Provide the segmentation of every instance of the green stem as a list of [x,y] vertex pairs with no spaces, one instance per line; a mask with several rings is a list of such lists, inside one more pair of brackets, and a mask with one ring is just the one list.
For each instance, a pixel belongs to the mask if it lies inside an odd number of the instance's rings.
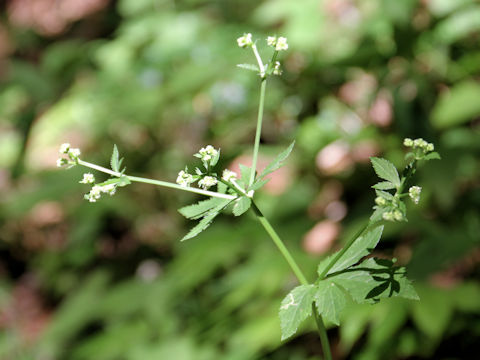
[[127,175],[122,174],[100,166],[78,159],[78,164],[101,172],[109,174],[113,176],[118,177],[124,176],[128,178],[131,182],[140,182],[170,188],[176,189],[199,194],[207,196],[220,198],[234,200],[236,196],[205,190],[200,189],[191,187],[187,187],[183,186],[173,183],[162,181],[139,177]]
[[264,104],[266,88],[266,78],[263,78],[261,82],[260,98],[259,105],[257,120],[256,132],[255,139],[253,154],[252,163],[252,170],[250,175],[249,186],[253,184],[255,177],[257,163],[259,147],[262,127],[263,116]]
[[[281,239],[272,226],[254,202],[252,200],[252,208],[257,218],[271,238],[291,268],[297,278],[302,285],[309,285],[309,283],[301,270],[284,244]],[[313,312],[321,342],[325,360],[332,360],[328,337],[322,318],[313,304],[312,303]]]
[[313,312],[321,342],[325,360],[332,360],[332,358],[328,337],[327,332],[321,316],[318,312],[317,309],[313,303],[312,306],[312,312]]

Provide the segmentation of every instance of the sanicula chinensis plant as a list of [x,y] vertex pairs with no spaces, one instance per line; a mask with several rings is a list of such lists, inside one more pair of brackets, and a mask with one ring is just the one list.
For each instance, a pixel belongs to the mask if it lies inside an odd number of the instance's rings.
[[381,181],[372,186],[376,194],[374,210],[369,220],[346,244],[342,249],[319,263],[317,271],[318,277],[310,283],[275,230],[254,201],[254,193],[268,182],[268,175],[281,167],[293,149],[294,143],[276,157],[260,174],[257,170],[257,164],[263,117],[266,83],[269,76],[281,74],[281,65],[277,58],[279,52],[289,49],[286,37],[268,36],[266,44],[274,49],[270,61],[264,64],[257,47],[257,43],[249,32],[236,39],[239,47],[252,50],[257,64],[240,64],[239,67],[256,72],[260,78],[260,97],[251,168],[240,164],[240,175],[226,168],[221,172],[216,169],[220,156],[220,150],[209,144],[193,155],[202,163],[191,174],[187,166],[179,172],[175,183],[126,175],[116,146],[114,145],[110,163],[110,169],[80,160],[81,151],[63,143],[60,148],[61,157],[57,161],[58,166],[72,167],[79,165],[111,175],[108,180],[97,184],[93,174],[85,173],[80,183],[92,185],[84,199],[95,203],[103,194],[114,195],[117,189],[135,182],[140,182],[197,193],[210,198],[178,210],[186,218],[199,221],[181,241],[193,238],[207,228],[222,211],[230,209],[234,216],[239,216],[251,209],[287,262],[300,283],[281,302],[279,313],[283,341],[296,333],[299,326],[306,318],[313,315],[317,325],[325,359],[332,359],[324,321],[339,325],[341,312],[349,300],[359,303],[376,303],[382,298],[398,296],[410,299],[418,299],[415,289],[406,276],[405,268],[393,266],[395,261],[367,257],[379,242],[385,223],[407,221],[407,213],[404,199],[408,197],[417,205],[420,200],[421,187],[409,184],[420,162],[440,158],[433,145],[422,139],[405,139],[404,145],[411,150],[406,155],[407,165],[400,174],[389,160],[375,157],[371,158],[373,168]]

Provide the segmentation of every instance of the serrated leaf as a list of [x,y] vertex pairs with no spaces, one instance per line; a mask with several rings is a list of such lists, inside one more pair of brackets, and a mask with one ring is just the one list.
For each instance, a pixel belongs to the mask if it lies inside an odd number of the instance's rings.
[[371,160],[374,169],[376,173],[379,177],[392,183],[397,187],[400,185],[400,180],[399,175],[397,170],[393,164],[387,160],[382,158],[372,157]]
[[[383,229],[383,226],[378,226],[357,239],[351,246],[338,260],[332,268],[328,271],[326,275],[347,269],[347,268],[361,260],[364,256],[368,255],[376,246],[381,237]],[[317,271],[320,276],[338,252],[321,261],[318,267]]]
[[224,199],[219,199],[223,201],[213,208],[206,212],[204,216],[200,222],[187,233],[180,241],[184,241],[192,238],[196,236],[206,229],[212,223],[215,218],[225,207],[229,205],[232,200]]
[[247,190],[249,191],[251,190],[256,191],[261,188],[267,183],[271,180],[269,179],[261,179],[263,180],[258,180],[253,183]]
[[341,312],[345,307],[347,303],[347,296],[346,292],[333,282],[327,279],[319,282],[314,296],[314,301],[319,313],[322,315],[325,320],[338,326],[341,322],[339,317]]
[[248,167],[242,164],[239,164],[240,171],[241,175],[240,179],[243,184],[248,184],[249,182],[250,177],[252,169],[251,167]]
[[262,172],[259,177],[259,180],[283,166],[283,163],[287,158],[290,154],[293,149],[295,142],[294,140],[288,147],[287,149],[286,149],[282,152],[269,164],[267,166]]
[[237,64],[237,67],[247,70],[251,71],[260,72],[260,70],[258,66],[253,64]]
[[114,145],[110,162],[111,168],[112,170],[116,172],[120,172],[120,167],[121,161],[119,158],[119,154],[118,149],[116,145]]
[[196,219],[200,218],[205,215],[205,213],[224,202],[230,202],[226,199],[214,198],[213,197],[206,200],[199,201],[198,203],[190,205],[183,207],[178,210],[183,216],[189,219]]
[[370,258],[357,265],[328,278],[329,279],[345,289],[349,293],[353,300],[359,303],[376,303],[380,298],[393,297],[401,297],[414,300],[419,300],[418,296],[412,284],[406,277],[406,271],[404,267],[394,267],[392,261],[385,259]]
[[250,208],[251,204],[251,199],[245,196],[241,197],[235,201],[235,203],[233,207],[233,215],[238,216],[242,215],[244,213]]
[[376,190],[375,192],[377,196],[381,197],[387,200],[393,200],[394,198],[394,197],[391,193],[384,191],[380,190]]
[[440,153],[434,152],[430,152],[432,153],[427,154],[423,159],[427,161],[430,160],[441,160],[441,158],[439,154]]
[[218,163],[220,156],[221,151],[219,148],[218,151],[217,151],[215,156],[210,160],[210,164],[212,167],[216,165]]
[[374,206],[374,210],[375,209],[370,218],[370,221],[373,222],[377,222],[383,219],[383,213],[384,213],[390,210],[384,207]]
[[279,314],[281,325],[281,331],[282,335],[280,339],[284,340],[295,334],[300,324],[308,317],[312,314],[312,307],[313,299],[316,288],[314,285],[302,285],[293,289],[283,300],[280,307]]
[[379,190],[388,190],[395,189],[396,187],[394,184],[388,181],[383,181],[385,182],[380,182],[372,186],[372,188]]

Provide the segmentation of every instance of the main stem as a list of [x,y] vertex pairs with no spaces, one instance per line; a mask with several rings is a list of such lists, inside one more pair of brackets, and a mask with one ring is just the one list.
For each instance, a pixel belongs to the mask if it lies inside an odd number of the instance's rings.
[[[291,268],[297,278],[302,285],[310,285],[305,276],[279,236],[270,223],[265,217],[261,211],[252,200],[252,208],[257,218],[273,241]],[[332,360],[332,359],[328,337],[322,318],[313,304],[312,303],[313,312],[321,342],[325,360]]]
[[250,186],[253,184],[255,177],[259,149],[263,118],[264,104],[266,88],[266,78],[262,78],[261,83],[259,106],[257,120],[255,140],[253,153],[252,164],[252,170],[250,174],[249,185]]

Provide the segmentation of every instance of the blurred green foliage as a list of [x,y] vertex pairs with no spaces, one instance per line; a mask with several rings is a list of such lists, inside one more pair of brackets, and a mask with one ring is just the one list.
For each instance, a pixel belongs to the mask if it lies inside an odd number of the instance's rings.
[[[284,75],[268,83],[262,153],[266,159],[295,137],[298,141],[285,172],[279,172],[277,186],[258,194],[258,200],[308,274],[313,277],[318,262],[326,255],[316,250],[324,232],[308,241],[303,237],[317,224],[327,222],[340,230],[339,243],[370,216],[375,178],[367,157],[381,154],[398,165],[402,165],[401,139],[422,137],[436,144],[443,161],[429,162],[417,181],[423,188],[421,205],[409,208],[409,223],[388,226],[378,252],[405,264],[420,296],[419,303],[390,298],[375,306],[348,305],[341,328],[329,331],[336,359],[477,359],[480,333],[480,213],[480,103],[480,5],[476,0],[376,1],[330,0],[275,1],[125,0],[114,2],[96,1],[104,5],[57,30],[49,28],[61,12],[28,12],[34,1],[13,1],[1,6],[0,40],[0,359],[177,359],[181,360],[222,359],[319,359],[321,351],[311,323],[298,338],[281,344],[277,312],[282,298],[295,284],[295,279],[258,224],[249,216],[239,219],[223,217],[197,239],[182,244],[178,241],[190,226],[175,210],[197,198],[192,195],[136,184],[93,205],[83,201],[80,168],[62,172],[54,168],[58,146],[67,141],[81,148],[85,160],[107,165],[113,143],[120,147],[128,173],[172,181],[183,166],[195,162],[191,155],[208,142],[222,148],[222,168],[251,151],[259,86],[257,77],[234,66],[251,60],[250,54],[238,48],[234,39],[248,31],[260,40],[273,33],[288,37],[290,47],[284,60]],[[68,0],[64,12],[82,1]],[[337,210],[339,204],[348,210],[345,218]],[[18,18],[20,9],[33,16]]]

